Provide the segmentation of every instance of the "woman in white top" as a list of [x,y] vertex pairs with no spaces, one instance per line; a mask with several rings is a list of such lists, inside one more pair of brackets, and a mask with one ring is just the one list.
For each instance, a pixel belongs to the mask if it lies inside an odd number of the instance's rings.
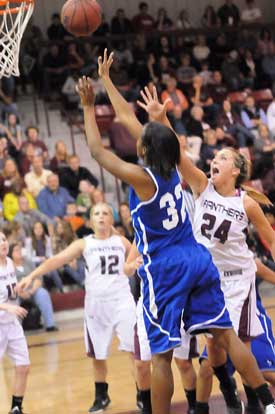
[[0,360],[6,353],[15,364],[15,376],[13,388],[12,404],[10,414],[23,414],[22,408],[22,404],[26,387],[28,373],[30,364],[27,344],[22,327],[19,320],[24,318],[27,314],[27,310],[17,305],[17,295],[15,289],[17,281],[15,270],[12,260],[8,257],[9,248],[9,244],[4,233],[0,232]]
[[19,284],[20,291],[27,289],[33,280],[47,273],[48,274],[83,255],[86,263],[84,321],[84,330],[87,355],[93,358],[93,362],[95,385],[95,401],[88,412],[100,412],[108,406],[110,402],[108,392],[106,359],[109,353],[109,349],[114,331],[120,340],[120,350],[130,352],[132,357],[134,346],[135,303],[131,293],[128,279],[124,273],[124,263],[131,246],[129,241],[124,237],[113,234],[112,230],[113,220],[112,208],[105,203],[98,203],[91,209],[91,218],[94,234],[74,241],[60,253],[48,259],[26,277]]
[[[196,239],[210,250],[214,263],[217,267],[221,278],[221,286],[224,293],[225,303],[236,331],[244,342],[250,345],[250,339],[263,333],[256,312],[255,274],[256,268],[252,254],[248,249],[245,232],[249,221],[253,224],[262,238],[268,243],[273,257],[275,260],[275,234],[257,201],[261,203],[268,203],[269,201],[264,195],[252,190],[245,192],[242,188],[242,184],[247,180],[249,173],[249,165],[245,157],[231,148],[226,148],[217,153],[211,164],[210,173],[212,178],[208,179],[204,172],[196,167],[183,151],[181,155],[184,168],[181,174],[190,187],[196,200],[196,205],[193,225],[193,229]],[[211,365],[220,382],[220,387],[225,397],[228,408],[233,409],[232,413],[242,413],[242,407],[235,395],[235,388],[227,373],[226,366],[226,354],[222,349],[212,345],[212,340],[208,340],[208,352]],[[154,120],[170,125],[166,115],[165,106],[158,104],[156,92],[153,97],[147,89],[143,96],[145,103],[138,103],[147,111],[159,116]],[[208,413],[208,393],[201,387],[197,388],[197,403],[202,414]],[[263,385],[256,390],[261,400],[265,404],[265,391]],[[266,413],[270,412],[266,408]]]

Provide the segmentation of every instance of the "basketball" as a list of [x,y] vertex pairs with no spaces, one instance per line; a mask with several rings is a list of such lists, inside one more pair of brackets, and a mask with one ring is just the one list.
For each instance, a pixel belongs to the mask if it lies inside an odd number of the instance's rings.
[[78,37],[83,36],[87,36],[91,34],[97,30],[101,23],[101,9],[98,3],[94,0],[69,0],[62,6],[61,16],[61,20],[63,25],[67,31],[74,35]]

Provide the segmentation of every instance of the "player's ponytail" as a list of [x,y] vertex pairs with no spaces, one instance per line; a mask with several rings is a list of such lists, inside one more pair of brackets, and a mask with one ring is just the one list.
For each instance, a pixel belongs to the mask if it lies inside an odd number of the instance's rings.
[[234,166],[240,170],[240,172],[236,180],[236,185],[235,183],[236,188],[241,188],[253,199],[260,204],[265,205],[272,205],[272,203],[266,195],[259,191],[258,191],[251,187],[244,184],[249,178],[251,169],[251,164],[244,155],[238,152],[233,149],[231,150],[234,151],[235,157]]
[[142,138],[142,145],[144,149],[144,160],[145,164],[164,179],[169,179],[176,166],[179,162],[180,156],[180,150],[178,138],[172,130],[164,125],[156,122],[149,122],[144,128],[144,132]]

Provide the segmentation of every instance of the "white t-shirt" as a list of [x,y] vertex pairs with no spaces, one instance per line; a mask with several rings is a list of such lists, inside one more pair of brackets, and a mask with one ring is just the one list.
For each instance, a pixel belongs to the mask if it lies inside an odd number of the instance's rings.
[[119,299],[126,296],[131,295],[128,277],[124,273],[125,254],[126,252],[125,247],[120,236],[114,235],[106,239],[96,239],[92,234],[84,238],[85,243],[85,247],[83,254],[86,264],[86,272],[85,282],[86,300],[101,299],[106,300],[115,299]]
[[246,230],[248,226],[248,218],[245,211],[243,202],[245,191],[240,191],[236,196],[228,197],[224,197],[217,193],[211,181],[209,180],[207,187],[194,203],[196,204],[193,226],[194,234],[197,241],[207,247],[211,254],[214,262],[220,273],[221,278],[229,279],[242,279],[245,277],[251,277],[255,276],[256,267],[252,253],[248,248],[246,241]]
[[258,7],[254,7],[252,8],[243,10],[241,14],[241,20],[246,23],[250,23],[255,21],[256,20],[261,18],[262,17],[262,13],[260,9]]
[[[17,296],[14,291],[17,281],[14,265],[11,259],[8,256],[7,259],[6,266],[0,266],[0,304],[7,303],[14,305],[17,305]],[[15,315],[11,314],[4,310],[0,310],[0,324],[6,324],[11,322],[17,319]]]

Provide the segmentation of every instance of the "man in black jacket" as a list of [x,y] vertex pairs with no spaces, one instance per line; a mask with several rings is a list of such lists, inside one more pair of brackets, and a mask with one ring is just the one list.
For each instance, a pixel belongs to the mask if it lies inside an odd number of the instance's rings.
[[68,162],[69,166],[61,169],[59,175],[60,181],[60,185],[68,190],[71,196],[76,199],[79,192],[79,184],[81,180],[87,180],[96,187],[98,186],[98,181],[96,177],[86,168],[80,166],[80,161],[77,155],[74,154],[69,157]]

